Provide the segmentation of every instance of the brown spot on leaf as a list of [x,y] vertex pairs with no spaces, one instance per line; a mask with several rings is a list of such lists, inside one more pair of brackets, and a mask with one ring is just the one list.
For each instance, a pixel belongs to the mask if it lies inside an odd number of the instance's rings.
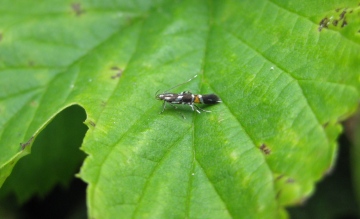
[[286,183],[294,183],[296,181],[292,178],[288,178],[286,181]]
[[280,199],[279,198],[281,194],[281,190],[279,190],[276,195],[276,199]]
[[337,26],[338,22],[339,21],[335,19],[332,23],[334,26]]
[[110,70],[122,70],[118,67],[116,66],[114,66],[110,68],[112,69]]
[[348,24],[346,20],[347,19],[344,19],[341,25],[342,28],[346,26]]
[[260,149],[265,155],[269,155],[271,152],[271,150],[264,144],[263,143],[260,147]]
[[89,124],[94,127],[96,127],[96,123],[92,121],[89,121]]
[[279,175],[278,178],[277,176],[275,180],[279,180],[285,176],[283,175]]
[[25,148],[25,147],[31,144],[34,138],[34,136],[32,136],[28,141],[24,143],[20,143],[20,145],[23,151]]
[[3,37],[2,33],[0,33],[0,43],[2,41]]
[[116,66],[112,66],[114,67],[111,67],[111,70],[116,71],[116,73],[110,77],[113,79],[120,78],[122,74],[123,70],[120,68]]
[[31,107],[37,107],[38,106],[38,102],[34,100],[35,101],[31,101],[30,104]]
[[328,28],[329,19],[326,17],[322,19],[319,24],[319,28],[318,29],[320,33],[323,28]]
[[34,67],[35,64],[34,61],[30,60],[29,62],[28,60],[28,66],[30,67]]
[[120,78],[121,77],[121,73],[116,73],[116,74],[111,76],[112,79]]
[[346,11],[345,9],[340,15],[339,18],[339,20],[341,20],[345,17]]
[[71,6],[77,17],[78,16],[79,16],[85,12],[82,8],[80,3],[73,3]]

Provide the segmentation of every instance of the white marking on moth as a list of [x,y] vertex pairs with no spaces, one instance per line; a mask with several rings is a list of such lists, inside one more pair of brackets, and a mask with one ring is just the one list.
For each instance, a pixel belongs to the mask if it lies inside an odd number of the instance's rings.
[[204,104],[202,103],[204,103],[202,95],[199,94],[198,97],[200,101],[200,103]]

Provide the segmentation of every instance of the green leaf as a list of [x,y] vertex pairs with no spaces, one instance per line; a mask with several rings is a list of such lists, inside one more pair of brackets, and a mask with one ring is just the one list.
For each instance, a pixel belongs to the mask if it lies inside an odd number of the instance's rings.
[[5,197],[14,191],[20,202],[25,201],[35,194],[43,197],[55,184],[60,183],[64,186],[67,186],[69,181],[73,178],[75,172],[79,170],[80,165],[84,159],[84,155],[79,149],[86,131],[86,127],[82,122],[85,118],[85,113],[80,107],[72,106],[59,113],[43,131],[39,134],[34,142],[34,146],[31,156],[27,156],[19,161],[14,168],[13,172],[5,182],[0,191],[0,197]]
[[[42,2],[22,1],[13,2],[2,0],[0,12],[0,88],[0,109],[2,116],[0,120],[0,185],[7,178],[18,159],[30,152],[33,140],[55,115],[67,107],[77,104],[85,109],[87,116],[86,123],[89,128],[81,148],[88,154],[79,176],[88,183],[87,198],[89,217],[98,218],[130,217],[177,218],[269,218],[286,217],[285,206],[299,203],[313,192],[315,184],[332,165],[336,152],[336,139],[342,129],[338,122],[353,113],[359,99],[358,52],[360,48],[358,7],[355,1],[336,2],[256,1],[112,1],[72,3],[61,1]],[[153,98],[157,89],[162,91],[191,78],[196,74],[200,77],[170,92],[216,93],[222,100],[222,104],[206,107],[211,113],[197,114],[185,106],[175,110],[169,106],[161,116],[161,103]],[[335,19],[343,22],[345,18],[340,19],[346,9],[346,25],[333,25]]]

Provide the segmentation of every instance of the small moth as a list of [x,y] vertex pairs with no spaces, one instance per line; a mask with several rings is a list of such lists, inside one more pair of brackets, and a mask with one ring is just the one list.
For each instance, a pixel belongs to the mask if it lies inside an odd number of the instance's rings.
[[168,103],[176,109],[177,107],[172,104],[185,104],[190,106],[192,110],[201,113],[200,111],[206,112],[210,112],[212,111],[205,110],[194,104],[216,104],[222,102],[220,98],[215,94],[194,94],[189,91],[185,91],[178,94],[174,93],[168,93],[168,91],[187,83],[197,77],[197,75],[194,76],[194,77],[190,79],[167,90],[160,94],[157,94],[159,91],[155,93],[155,98],[159,100],[163,100],[163,108],[161,112],[160,113],[164,112],[166,104],[167,103]]

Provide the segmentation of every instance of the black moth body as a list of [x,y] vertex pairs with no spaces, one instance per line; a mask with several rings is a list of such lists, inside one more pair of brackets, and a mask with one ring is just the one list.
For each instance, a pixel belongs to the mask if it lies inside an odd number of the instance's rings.
[[[189,105],[192,109],[192,110],[197,112],[200,113],[200,111],[209,112],[211,112],[203,109],[194,104],[216,104],[222,102],[220,98],[215,94],[194,94],[188,91],[185,91],[178,94],[174,93],[167,93],[165,92],[161,94],[156,94],[156,99],[165,101],[163,103],[163,108],[161,112],[160,113],[164,112],[166,103],[168,103],[174,107],[175,108],[177,107],[172,104],[184,104]],[[192,80],[193,78],[189,80],[188,81],[181,84],[177,85],[171,89],[186,83]],[[197,76],[196,74],[194,78]]]

